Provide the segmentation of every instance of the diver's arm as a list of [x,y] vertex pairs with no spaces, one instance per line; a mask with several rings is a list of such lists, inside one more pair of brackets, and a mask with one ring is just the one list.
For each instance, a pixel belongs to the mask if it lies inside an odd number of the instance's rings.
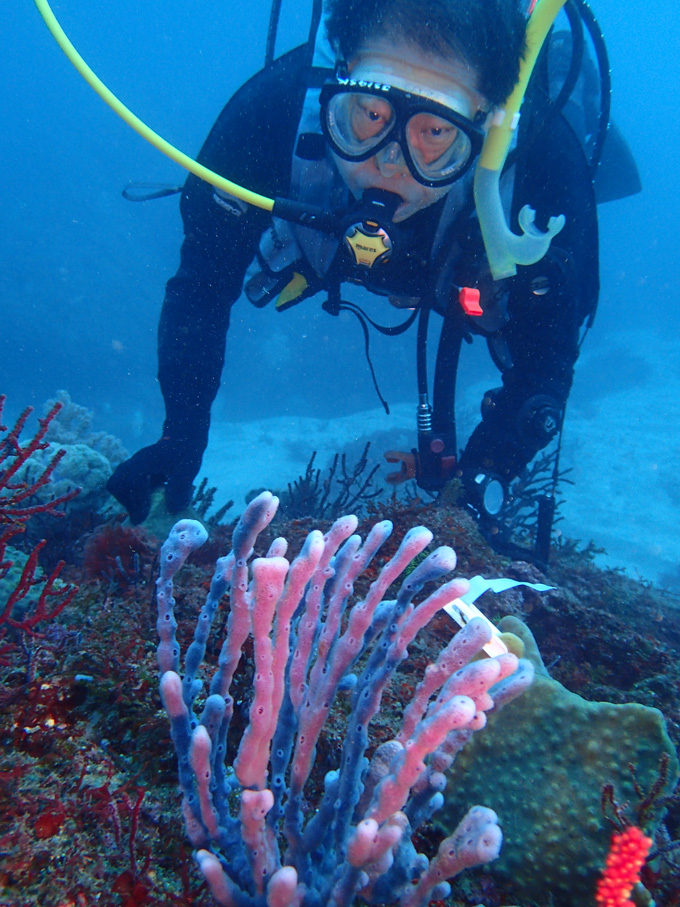
[[[245,272],[256,251],[260,236],[269,222],[269,214],[217,193],[212,186],[190,175],[184,190],[181,205],[185,236],[178,273],[168,282],[159,328],[159,379],[166,406],[165,436],[201,438],[201,452],[206,446],[210,407],[218,391],[225,355],[225,341],[231,307],[241,294]],[[301,48],[278,60],[270,70],[259,73],[242,87],[226,106],[207,139],[197,160],[245,187],[270,196],[286,195],[290,176],[290,160],[303,98],[301,71],[302,52]]]
[[128,511],[134,524],[143,521],[149,513],[152,490],[164,484],[167,509],[174,514],[190,504],[193,480],[198,472],[208,439],[211,406],[220,385],[231,306],[239,294],[243,273],[257,245],[259,213],[249,211],[231,223],[221,216],[206,184],[191,176],[184,189],[181,206],[185,232],[179,270],[168,282],[158,329],[158,375],[166,411],[161,438],[155,443],[140,450],[118,467],[107,484],[108,489]]
[[181,205],[185,234],[179,270],[168,282],[158,329],[158,376],[166,411],[161,442],[172,454],[174,465],[171,475],[166,478],[166,499],[169,509],[175,512],[188,505],[193,480],[199,469],[208,440],[211,407],[220,386],[231,307],[240,294],[245,270],[253,256],[268,217],[254,208],[242,213],[235,202],[231,203],[238,216],[217,204],[212,187],[190,176],[184,191]]
[[[577,276],[567,256],[559,248],[553,248],[540,268],[533,266],[520,279],[520,285],[511,289],[509,306],[521,306],[522,312],[511,317],[501,335],[512,360],[512,367],[502,372],[502,387],[487,392],[482,402],[482,420],[472,434],[460,459],[459,466],[464,471],[473,470],[496,474],[507,481],[512,480],[555,435],[560,428],[577,358],[581,320],[576,302],[579,290]],[[547,275],[552,275],[551,288],[542,296],[535,296],[531,290],[532,274],[543,283]]]
[[[164,484],[167,507],[174,513],[188,505],[192,488],[208,439],[210,409],[220,385],[231,306],[240,295],[245,272],[257,248],[260,235],[269,221],[269,214],[217,194],[211,186],[190,175],[182,193],[181,208],[185,234],[178,273],[168,282],[158,330],[158,375],[167,413],[161,439],[119,466],[107,486],[128,510],[134,522],[141,522],[149,512],[151,489]],[[272,68],[255,76],[232,97],[214,126],[197,160],[253,191],[272,196],[287,194],[291,156],[304,90],[301,86],[301,51],[295,51],[276,62]]]
[[528,202],[544,220],[551,214],[565,213],[567,225],[556,238],[544,259],[529,267],[519,268],[517,276],[508,281],[508,322],[502,331],[502,340],[507,346],[512,365],[502,372],[503,387],[484,396],[482,421],[473,433],[460,460],[460,469],[492,472],[508,480],[514,478],[552,438],[559,429],[573,378],[574,365],[578,356],[580,330],[585,319],[594,313],[599,289],[597,214],[591,180],[578,142],[564,122],[553,123],[549,146],[529,157],[519,181],[518,195],[520,203]]

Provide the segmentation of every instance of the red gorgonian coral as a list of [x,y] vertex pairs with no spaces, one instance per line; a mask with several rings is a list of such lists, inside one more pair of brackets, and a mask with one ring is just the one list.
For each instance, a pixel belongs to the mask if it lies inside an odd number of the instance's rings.
[[[46,485],[64,454],[63,449],[56,453],[34,479],[24,467],[36,452],[48,448],[44,439],[50,424],[61,408],[61,403],[56,403],[40,421],[36,434],[23,445],[20,436],[32,411],[32,407],[27,407],[18,418],[12,429],[1,423],[6,396],[0,394],[0,580],[6,579],[15,563],[8,551],[9,541],[24,532],[28,521],[37,514],[49,514],[56,517],[63,517],[63,511],[59,509],[79,493],[77,488],[45,502],[35,498],[36,493]],[[36,634],[39,623],[51,621],[64,609],[77,592],[77,587],[63,582],[58,578],[65,562],[59,561],[47,579],[42,578],[38,563],[40,551],[47,542],[43,539],[33,547],[21,569],[21,573],[4,602],[0,597],[0,662],[4,662],[16,647],[16,642],[8,637],[11,631]]]

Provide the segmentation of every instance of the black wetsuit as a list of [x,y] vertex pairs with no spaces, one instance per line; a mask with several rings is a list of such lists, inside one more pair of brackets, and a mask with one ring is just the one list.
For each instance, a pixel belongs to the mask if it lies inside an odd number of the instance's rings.
[[[495,349],[503,348],[502,387],[488,398],[484,418],[471,437],[459,463],[466,468],[481,468],[509,477],[516,475],[548,441],[551,434],[538,424],[532,410],[548,407],[558,421],[572,383],[581,324],[594,311],[598,292],[598,250],[596,209],[590,178],[580,144],[562,118],[556,116],[535,142],[529,128],[521,138],[528,151],[517,159],[515,197],[537,209],[539,225],[552,214],[564,213],[567,225],[555,239],[547,256],[534,266],[519,269],[518,276],[506,282],[508,320],[493,343]],[[162,440],[121,466],[108,487],[127,507],[139,491],[140,469],[156,483],[167,481],[166,497],[171,508],[183,505],[207,444],[211,405],[219,388],[231,307],[242,292],[244,277],[270,219],[270,214],[254,207],[242,208],[218,197],[212,186],[190,175],[182,194],[181,207],[185,233],[179,270],[168,283],[159,329],[159,378],[167,410]],[[292,153],[305,94],[305,54],[302,48],[285,55],[270,68],[256,75],[233,96],[216,122],[199,155],[200,162],[235,182],[270,197],[289,195]],[[447,363],[446,344],[459,344],[461,333],[477,330],[473,320],[458,313],[444,325],[442,363]],[[439,374],[434,399],[440,422],[453,421],[453,373],[448,393]],[[467,238],[472,263],[483,258],[478,234]],[[449,356],[454,371],[458,356]],[[143,507],[130,515],[142,518]],[[545,122],[539,109],[535,122]],[[456,436],[451,424],[448,441]]]

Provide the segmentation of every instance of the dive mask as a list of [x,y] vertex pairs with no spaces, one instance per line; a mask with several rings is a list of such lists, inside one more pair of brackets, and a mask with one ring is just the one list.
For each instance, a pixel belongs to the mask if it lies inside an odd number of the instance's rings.
[[471,120],[447,106],[388,84],[339,76],[323,85],[320,96],[322,129],[329,146],[342,159],[352,162],[363,162],[396,142],[414,180],[424,185],[433,188],[453,183],[467,171],[481,150],[485,134],[482,127],[487,115],[481,111]]

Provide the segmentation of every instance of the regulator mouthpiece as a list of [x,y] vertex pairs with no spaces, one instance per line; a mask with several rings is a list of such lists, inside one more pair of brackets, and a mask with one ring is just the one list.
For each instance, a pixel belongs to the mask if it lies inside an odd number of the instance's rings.
[[343,241],[354,263],[358,266],[370,269],[388,262],[392,255],[395,246],[389,232],[394,229],[392,218],[401,201],[401,197],[386,190],[371,189],[364,191],[359,212],[353,212],[350,221],[344,230]]

